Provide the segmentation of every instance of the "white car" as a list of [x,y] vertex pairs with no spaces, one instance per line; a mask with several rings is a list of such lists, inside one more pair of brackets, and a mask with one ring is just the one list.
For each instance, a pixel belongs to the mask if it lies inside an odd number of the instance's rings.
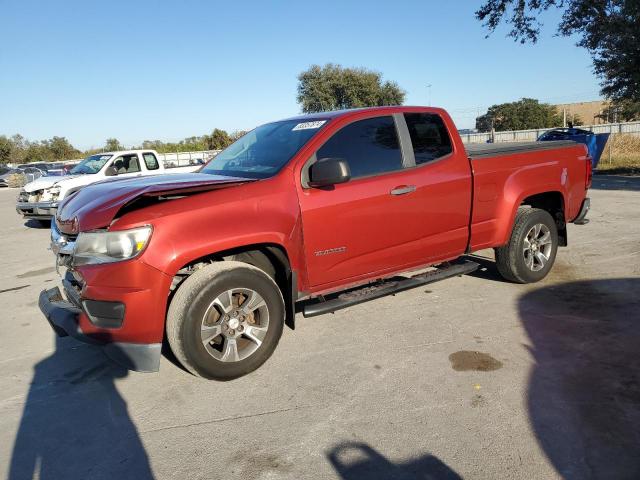
[[60,176],[44,176],[25,185],[19,194],[16,209],[25,218],[31,218],[41,220],[49,220],[55,215],[59,202],[72,193],[90,184],[113,178],[122,178],[169,173],[182,173],[193,172],[201,167],[198,165],[165,169],[164,165],[159,161],[157,152],[150,150],[129,150],[125,151],[106,152],[89,156],[71,170],[68,175]]

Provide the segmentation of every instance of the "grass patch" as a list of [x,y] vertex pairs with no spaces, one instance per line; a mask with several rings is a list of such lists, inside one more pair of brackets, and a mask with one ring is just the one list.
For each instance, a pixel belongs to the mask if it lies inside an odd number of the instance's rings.
[[610,136],[601,156],[596,173],[607,174],[640,175],[640,136],[628,134],[615,134]]

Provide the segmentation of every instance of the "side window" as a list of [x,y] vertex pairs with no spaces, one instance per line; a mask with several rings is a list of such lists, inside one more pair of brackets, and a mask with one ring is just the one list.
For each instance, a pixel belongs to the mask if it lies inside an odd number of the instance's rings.
[[118,158],[114,161],[112,165],[116,170],[117,174],[135,173],[140,172],[140,167],[137,155],[133,154],[131,155],[124,155]]
[[154,154],[150,152],[145,152],[147,153],[143,153],[143,158],[146,166],[148,170],[155,170],[159,168],[159,164],[157,159],[155,155]]
[[414,151],[415,159],[417,165],[427,163],[453,152],[451,141],[446,127],[441,117],[435,114],[421,113],[408,113],[404,115],[406,121]]
[[333,135],[315,154],[318,159],[330,157],[335,158],[342,158],[348,162],[351,172],[351,177],[355,178],[403,169],[401,152],[394,121],[391,116],[384,116],[358,121],[346,126]]

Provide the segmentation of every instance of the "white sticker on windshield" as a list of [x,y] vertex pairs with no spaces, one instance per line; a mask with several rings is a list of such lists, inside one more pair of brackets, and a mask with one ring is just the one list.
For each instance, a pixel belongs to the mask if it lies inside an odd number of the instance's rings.
[[309,129],[315,129],[319,128],[324,124],[326,123],[326,119],[322,121],[317,121],[300,123],[295,126],[292,130],[292,131]]

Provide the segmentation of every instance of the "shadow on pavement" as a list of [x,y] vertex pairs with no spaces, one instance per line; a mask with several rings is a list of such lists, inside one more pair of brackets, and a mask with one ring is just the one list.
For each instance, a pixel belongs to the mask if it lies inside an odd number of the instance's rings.
[[462,257],[464,259],[478,263],[481,266],[476,270],[466,275],[469,276],[502,283],[508,283],[499,273],[494,259],[474,254],[469,254]]
[[640,191],[640,176],[611,175],[603,174],[597,174],[599,175],[594,175],[592,183],[592,189],[605,190],[617,190]]
[[36,365],[13,450],[9,474],[9,480],[38,478],[43,480],[54,479],[149,479],[153,477],[146,453],[133,423],[129,416],[126,403],[116,389],[114,381],[127,375],[128,371],[109,362],[98,349],[82,345],[70,339],[56,338],[56,349],[53,354]]
[[436,457],[427,454],[415,459],[400,463],[393,463],[367,444],[356,442],[346,442],[336,446],[326,455],[341,479],[346,480],[366,479],[371,480],[411,480],[461,480],[460,476]]
[[605,478],[626,479],[640,479],[640,295],[640,278],[577,281],[536,289],[519,298],[520,317],[532,343],[531,352],[536,362],[529,382],[528,405],[532,427],[542,448],[561,477],[569,479]]
[[51,222],[50,220],[46,220],[28,219],[24,224],[25,228],[26,227],[37,229],[50,229],[51,227]]

